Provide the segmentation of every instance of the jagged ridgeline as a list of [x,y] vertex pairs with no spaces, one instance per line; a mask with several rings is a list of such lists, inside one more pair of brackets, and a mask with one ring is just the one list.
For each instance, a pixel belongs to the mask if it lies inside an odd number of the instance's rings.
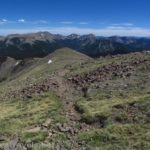
[[132,52],[136,51],[149,50],[150,48],[150,39],[148,38],[125,37],[120,37],[116,36],[112,37],[105,38],[107,37],[96,37],[96,36],[92,34],[80,36],[81,35],[72,34],[68,36],[64,36],[56,34],[52,34],[48,32],[37,32],[39,33],[28,34],[24,34],[20,35],[16,34],[12,35],[9,35],[5,37],[0,36],[0,56],[9,56],[18,59],[33,57],[43,57],[50,53],[59,48],[68,47],[69,47],[76,50],[77,51],[93,57],[97,57],[101,55],[114,54],[120,54]]

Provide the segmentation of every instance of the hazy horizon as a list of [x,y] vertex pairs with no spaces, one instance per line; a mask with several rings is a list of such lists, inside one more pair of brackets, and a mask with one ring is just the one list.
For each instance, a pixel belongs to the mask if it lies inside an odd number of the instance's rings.
[[12,35],[23,35],[34,34],[42,32],[40,33],[45,32],[47,32],[51,34],[56,35],[67,36],[65,37],[75,34],[81,36],[93,34],[94,36],[99,37],[109,38],[110,37],[129,37],[133,38],[131,37],[136,38],[150,38],[150,36],[139,36],[125,35],[114,35],[116,34],[112,35],[103,35],[105,36],[101,35],[97,35],[93,33],[87,33],[83,34],[75,33],[71,33],[65,34],[55,33],[47,31],[37,31],[33,32],[26,32],[16,33],[18,32],[5,34],[0,34],[0,37],[6,37]]

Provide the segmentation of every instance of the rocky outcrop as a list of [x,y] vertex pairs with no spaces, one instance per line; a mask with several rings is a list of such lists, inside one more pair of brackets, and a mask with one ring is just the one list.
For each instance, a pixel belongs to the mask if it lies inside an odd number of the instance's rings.
[[92,83],[98,82],[102,82],[106,80],[112,80],[114,78],[126,78],[130,77],[135,70],[135,68],[143,64],[144,65],[148,67],[149,67],[150,63],[150,60],[148,59],[141,59],[143,60],[139,60],[128,62],[122,62],[118,64],[116,63],[112,63],[108,65],[105,65],[101,67],[96,69],[96,70],[91,71],[88,73],[81,75],[82,74],[78,75],[78,74],[75,76],[69,79],[71,82],[80,87],[82,87],[82,89],[85,89],[85,87]]

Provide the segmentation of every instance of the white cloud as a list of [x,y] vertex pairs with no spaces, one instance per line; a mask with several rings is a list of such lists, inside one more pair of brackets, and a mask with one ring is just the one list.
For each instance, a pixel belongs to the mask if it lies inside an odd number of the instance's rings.
[[0,20],[0,25],[9,24],[13,24],[22,23],[26,23],[30,25],[37,25],[44,24],[48,24],[48,21],[44,20],[28,20],[28,21],[24,19],[13,20],[1,19]]
[[129,26],[130,27],[135,25],[132,23],[119,23],[117,24],[111,24],[111,26],[127,26],[128,27]]
[[2,19],[2,22],[7,22],[7,19]]
[[89,23],[87,22],[79,22],[80,25],[87,25]]
[[129,30],[142,29],[138,27],[137,27],[123,26],[108,26],[105,28],[115,30]]
[[8,21],[5,19],[1,19],[0,22],[0,24],[4,24]]
[[25,19],[19,19],[18,22],[22,23],[26,22]]
[[71,21],[63,21],[59,23],[63,24],[73,24],[73,22]]
[[125,23],[122,25],[127,26],[134,26],[134,24],[132,23]]

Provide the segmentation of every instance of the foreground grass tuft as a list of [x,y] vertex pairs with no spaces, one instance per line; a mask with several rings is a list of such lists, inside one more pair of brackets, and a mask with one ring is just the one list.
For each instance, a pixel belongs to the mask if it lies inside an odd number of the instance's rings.
[[137,150],[137,149],[142,150],[146,150],[150,149],[150,136],[149,132],[150,128],[150,125],[143,125],[127,124],[123,125],[119,124],[114,124],[116,125],[110,125],[107,127],[103,129],[98,129],[87,132],[81,133],[79,136],[79,141],[83,141],[87,144],[86,147],[99,147],[104,150],[120,150],[124,149]]
[[44,132],[40,132],[35,134],[26,133],[27,130],[32,127],[40,125],[45,122],[47,118],[51,118],[55,123],[59,120],[61,120],[61,116],[59,114],[62,105],[60,101],[54,94],[50,93],[46,93],[44,96],[36,97],[36,96],[31,99],[25,100],[19,100],[0,102],[0,111],[1,109],[0,118],[0,134],[1,136],[5,136],[8,140],[17,135],[18,136],[25,137],[26,140],[31,139],[35,139],[33,140],[39,141],[43,140],[45,136],[46,136]]

